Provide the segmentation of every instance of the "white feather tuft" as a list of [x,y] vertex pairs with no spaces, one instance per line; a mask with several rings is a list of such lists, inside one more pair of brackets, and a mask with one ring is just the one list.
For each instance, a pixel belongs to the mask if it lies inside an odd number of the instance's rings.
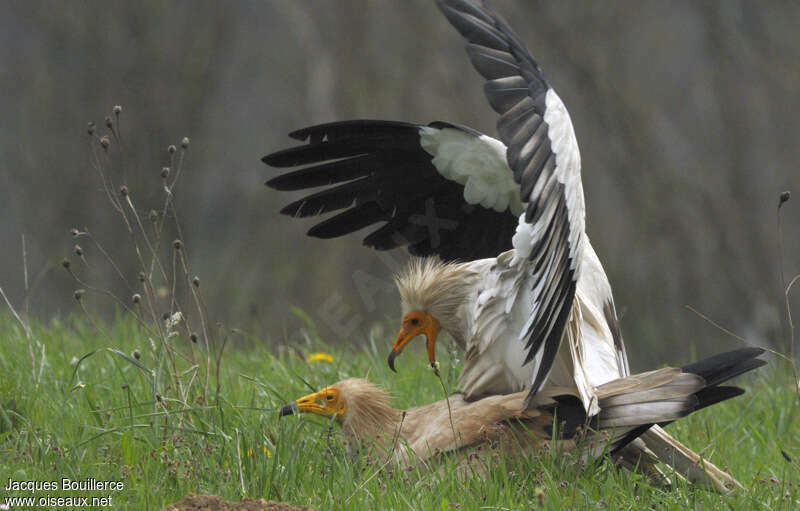
[[426,126],[420,128],[420,146],[433,157],[432,163],[443,177],[464,185],[464,198],[467,203],[502,212],[510,209],[513,214],[518,215],[523,209],[519,194],[519,186],[514,182],[513,175],[506,161],[506,146],[501,142],[485,135],[478,136],[453,128],[435,128]]
[[333,385],[341,394],[341,399],[346,403],[346,410],[342,424],[346,431],[362,438],[378,437],[383,433],[392,432],[400,417],[400,411],[391,407],[392,396],[385,390],[365,379],[357,378],[351,378],[339,382]]
[[442,327],[446,331],[462,346],[466,339],[467,317],[468,312],[465,308],[472,302],[475,286],[479,284],[483,276],[483,268],[488,260],[481,260],[465,263],[444,262],[436,257],[413,258],[404,272],[396,276],[395,280],[401,299],[404,315],[412,310],[426,311],[439,321]]

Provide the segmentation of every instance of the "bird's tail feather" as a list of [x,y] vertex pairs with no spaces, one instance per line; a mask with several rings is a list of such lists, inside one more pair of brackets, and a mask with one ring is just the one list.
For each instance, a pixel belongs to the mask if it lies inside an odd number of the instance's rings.
[[641,439],[649,450],[653,452],[660,461],[670,466],[679,474],[690,482],[712,488],[720,492],[725,493],[742,486],[737,480],[672,437],[658,425],[654,425],[641,435]]
[[658,458],[644,443],[641,438],[636,438],[617,452],[615,456],[615,463],[620,466],[628,470],[638,472],[647,477],[655,483],[667,486],[671,484],[671,479],[660,467]]
[[706,387],[713,387],[730,379],[766,364],[766,361],[756,358],[764,353],[764,349],[755,347],[747,347],[715,355],[694,363],[682,367],[683,372],[695,374],[702,377],[706,382]]
[[624,461],[639,460],[640,468],[651,469],[653,464],[652,455],[671,467],[681,476],[692,482],[724,492],[741,486],[734,478],[670,436],[663,428],[673,421],[695,411],[742,394],[743,390],[737,387],[718,385],[730,379],[767,363],[757,357],[765,351],[758,348],[745,348],[720,354],[686,366],[680,369],[666,368],[614,381],[598,388],[597,393],[601,411],[597,418],[598,426],[604,429],[615,428],[618,434],[612,444],[612,453],[620,455]]

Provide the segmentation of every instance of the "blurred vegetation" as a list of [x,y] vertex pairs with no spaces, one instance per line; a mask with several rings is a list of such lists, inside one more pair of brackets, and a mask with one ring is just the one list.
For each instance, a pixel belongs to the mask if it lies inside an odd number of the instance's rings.
[[[135,274],[135,260],[90,168],[86,121],[102,124],[114,104],[124,106],[121,128],[125,141],[124,180],[141,204],[161,200],[159,171],[167,162],[166,146],[188,135],[192,142],[177,201],[195,270],[201,277],[215,319],[264,337],[293,340],[301,322],[289,313],[290,305],[302,307],[329,338],[360,342],[370,330],[389,344],[393,333],[379,326],[396,323],[399,306],[391,284],[391,268],[406,256],[395,252],[388,259],[359,246],[359,236],[330,242],[306,238],[302,233],[310,224],[278,216],[277,210],[293,197],[264,188],[263,183],[273,173],[258,161],[262,155],[290,144],[287,131],[314,123],[353,118],[383,118],[422,122],[439,119],[466,124],[493,135],[495,116],[482,97],[481,82],[468,63],[460,38],[429,1],[259,2],[5,2],[0,5],[0,238],[0,282],[15,304],[26,297],[21,240],[25,234],[31,310],[44,317],[73,310],[73,281],[58,266],[74,245],[68,230],[87,227],[110,248],[123,270]],[[781,190],[800,191],[800,115],[800,4],[736,2],[497,2],[493,3],[512,21],[570,110],[581,147],[589,233],[611,279],[634,366],[687,360],[688,346],[697,346],[698,357],[738,343],[685,308],[689,305],[754,342],[785,348],[788,335],[780,274],[776,207]],[[783,206],[783,263],[786,282],[800,271],[800,215],[795,198]],[[91,268],[97,285],[122,290],[111,269],[99,264]]]

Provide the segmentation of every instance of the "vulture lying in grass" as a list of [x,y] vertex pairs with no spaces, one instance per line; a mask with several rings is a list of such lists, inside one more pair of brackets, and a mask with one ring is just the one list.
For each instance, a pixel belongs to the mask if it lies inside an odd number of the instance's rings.
[[655,424],[665,425],[702,408],[742,394],[744,390],[733,386],[719,386],[722,382],[763,365],[765,361],[755,358],[764,352],[756,347],[721,354],[681,368],[664,368],[608,382],[596,389],[601,412],[593,417],[587,417],[579,397],[569,388],[550,387],[536,394],[525,408],[526,392],[492,396],[467,402],[461,394],[448,399],[403,411],[391,407],[388,393],[365,379],[347,379],[285,405],[280,412],[281,416],[305,412],[335,418],[349,438],[356,442],[373,442],[386,451],[392,450],[398,463],[408,462],[410,457],[422,460],[443,453],[496,445],[508,455],[526,455],[549,446],[554,430],[559,434],[559,446],[568,449],[578,448],[589,458],[608,452],[629,468],[635,467],[650,475],[662,474],[655,465],[659,460],[672,466],[677,473],[689,480],[724,492],[740,485],[735,479],[696,455],[675,457],[671,445],[657,445],[654,449],[656,456],[642,455],[643,450],[630,448],[641,434]]

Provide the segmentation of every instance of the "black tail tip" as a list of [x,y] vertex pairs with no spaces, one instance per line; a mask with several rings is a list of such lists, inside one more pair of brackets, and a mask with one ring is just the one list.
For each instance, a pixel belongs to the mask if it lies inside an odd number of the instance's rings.
[[757,358],[767,350],[757,347],[747,347],[718,354],[694,363],[683,366],[682,371],[695,374],[704,378],[709,386],[713,386],[739,375],[765,365],[767,361]]

